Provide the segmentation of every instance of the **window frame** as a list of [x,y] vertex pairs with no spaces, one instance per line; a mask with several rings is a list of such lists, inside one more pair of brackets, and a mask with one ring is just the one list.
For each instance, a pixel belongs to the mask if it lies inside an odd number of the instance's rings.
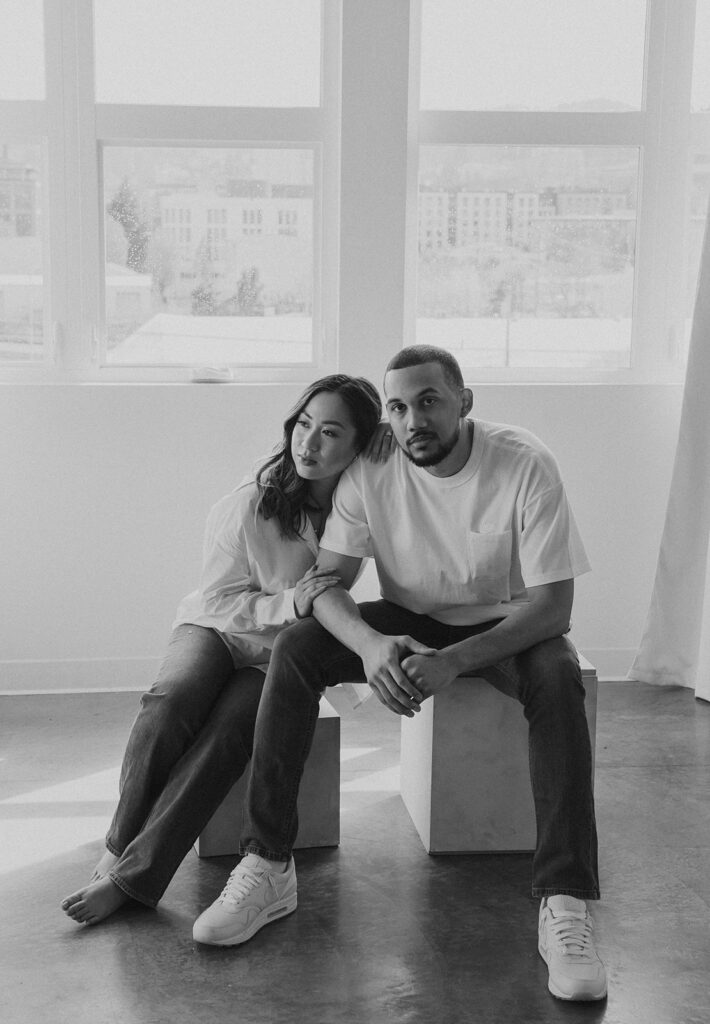
[[338,301],[338,131],[341,0],[321,0],[321,106],[317,108],[197,107],[95,103],[93,0],[44,0],[46,100],[0,102],[0,135],[22,142],[42,140],[45,156],[42,169],[48,215],[45,221],[45,356],[42,360],[5,362],[0,369],[1,381],[151,382],[168,383],[190,382],[192,368],[185,364],[107,365],[102,362],[105,335],[104,226],[102,203],[102,156],[106,146],[151,146],[213,148],[308,148],[314,152],[313,352],[309,363],[230,365],[236,382],[274,382],[304,380],[335,369]]
[[[640,173],[637,197],[635,274],[630,362],[629,368],[463,367],[467,377],[483,382],[637,383],[642,382],[674,382],[682,379],[686,258],[685,238],[688,226],[688,181],[687,164],[690,148],[692,64],[696,0],[648,0],[647,5],[642,102],[640,111],[599,112],[493,111],[418,111],[416,152],[427,145],[604,146],[638,148]],[[416,339],[416,298],[408,311],[407,336],[412,344]],[[416,293],[416,252],[409,258],[410,296]],[[409,196],[410,207],[418,203],[418,194]],[[422,0],[415,0],[421,17]]]
[[640,147],[641,167],[638,200],[631,368],[622,370],[464,367],[468,379],[486,383],[674,383],[682,381],[686,318],[686,246],[690,193],[689,157],[697,145],[710,151],[710,112],[690,113],[696,0],[648,0],[642,110],[604,113],[422,111],[418,103],[421,0],[402,0],[394,6],[377,0],[322,0],[321,107],[295,109],[135,106],[94,103],[93,0],[44,0],[46,100],[0,101],[0,137],[42,144],[45,299],[45,359],[32,362],[3,363],[0,380],[23,382],[188,382],[189,366],[99,366],[99,330],[103,283],[103,220],[100,202],[100,150],[103,145],[303,145],[317,147],[320,155],[320,196],[313,213],[321,228],[320,257],[314,264],[314,351],[311,363],[234,367],[235,383],[302,382],[336,369],[378,377],[389,354],[416,340],[416,292],[418,221],[418,154],[420,145],[607,145]]

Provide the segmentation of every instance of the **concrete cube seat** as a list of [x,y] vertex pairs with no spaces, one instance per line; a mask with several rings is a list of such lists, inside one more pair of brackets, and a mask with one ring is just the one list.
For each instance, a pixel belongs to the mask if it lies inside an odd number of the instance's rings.
[[[428,853],[486,853],[534,850],[536,841],[536,827],[528,764],[528,726],[520,704],[481,679],[461,678],[422,704],[422,709],[413,719],[402,718],[401,743],[401,795]],[[597,675],[593,666],[580,656],[583,681],[586,690],[585,707],[590,732],[593,767],[596,730]]]
[[[298,798],[299,826],[295,848],[338,846],[339,841],[340,781],[340,717],[327,700],[322,698],[312,747],[305,767]],[[196,841],[195,848],[200,857],[230,855],[238,853],[243,807],[248,777],[248,770],[232,788]]]

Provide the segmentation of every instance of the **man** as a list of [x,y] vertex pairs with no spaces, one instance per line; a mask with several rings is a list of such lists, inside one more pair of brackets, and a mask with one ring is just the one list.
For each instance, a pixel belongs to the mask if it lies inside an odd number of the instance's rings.
[[[237,944],[249,938],[263,925],[296,908],[296,882],[291,851],[297,828],[296,805],[298,786],[318,714],[318,699],[325,687],[363,674],[381,702],[393,712],[411,717],[425,700],[462,675],[482,677],[523,703],[530,728],[531,778],[539,830],[533,864],[533,895],[540,898],[539,951],[548,964],[550,992],[562,999],[596,1000],[606,996],[606,973],[591,941],[591,920],[585,901],[599,899],[590,745],[584,709],[584,693],[576,653],[567,638],[575,577],[589,568],[553,456],[532,434],[516,428],[467,419],[473,400],[454,358],[443,350],[423,345],[402,350],[389,362],[384,381],[387,412],[398,448],[384,465],[358,460],[343,474],[321,544],[318,564],[340,575],[343,585],[326,591],[314,603],[313,616],[284,630],[274,648],[259,709],[241,850],[244,855],[219,899],[195,922],[194,938],[213,944]],[[357,606],[347,591],[365,556],[374,555],[383,599]],[[307,457],[317,458],[318,439],[310,438]]]

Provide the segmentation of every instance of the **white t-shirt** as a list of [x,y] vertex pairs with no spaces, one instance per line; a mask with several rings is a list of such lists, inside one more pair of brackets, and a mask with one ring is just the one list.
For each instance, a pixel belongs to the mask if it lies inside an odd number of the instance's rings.
[[296,621],[294,602],[294,586],[314,563],[318,552],[318,542],[311,523],[307,520],[303,535],[293,540],[282,537],[276,517],[266,520],[256,514],[257,486],[254,480],[248,479],[214,505],[208,516],[204,537],[203,566],[198,589],[189,594],[179,605],[173,626],[188,623],[214,628],[229,647],[236,666],[263,665],[268,662],[275,637],[284,626]]
[[473,624],[507,616],[528,599],[526,588],[573,578],[590,569],[553,455],[532,433],[518,428],[476,420],[471,454],[464,467],[454,476],[440,478],[411,463],[399,448],[384,465],[359,459],[342,475],[321,543],[321,548],[354,557],[375,556],[382,598],[450,625]]

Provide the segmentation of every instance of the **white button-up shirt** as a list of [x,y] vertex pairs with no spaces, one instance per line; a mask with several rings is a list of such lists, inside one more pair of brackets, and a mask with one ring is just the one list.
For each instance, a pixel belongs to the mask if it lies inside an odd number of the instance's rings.
[[295,585],[315,562],[318,551],[318,541],[310,521],[306,519],[303,535],[293,539],[282,537],[276,517],[265,520],[255,512],[258,495],[256,482],[249,478],[210,510],[205,531],[202,572],[198,588],[187,596],[179,606],[173,626],[188,623],[212,628],[219,633],[231,651],[236,666],[264,665],[268,662],[275,637],[281,628],[295,621],[294,593]]

